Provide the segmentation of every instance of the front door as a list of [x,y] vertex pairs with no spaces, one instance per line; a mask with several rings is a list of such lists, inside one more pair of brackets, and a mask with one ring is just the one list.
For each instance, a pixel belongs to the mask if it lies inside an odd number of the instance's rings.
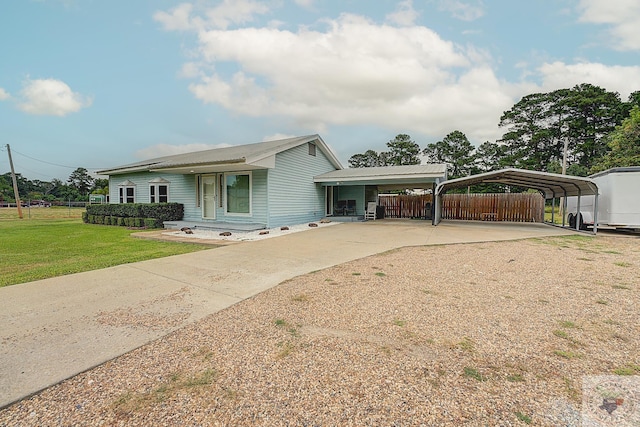
[[203,219],[215,219],[216,215],[216,175],[202,175],[202,204],[201,202],[202,209],[202,215]]

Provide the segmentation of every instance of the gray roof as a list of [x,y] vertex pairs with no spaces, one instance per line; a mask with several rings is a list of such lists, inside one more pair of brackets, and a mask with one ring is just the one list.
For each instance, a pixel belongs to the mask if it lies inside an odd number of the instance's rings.
[[625,167],[617,167],[605,170],[594,174],[589,176],[591,178],[607,175],[613,173],[623,173],[632,172],[630,173],[636,172],[640,172],[640,166],[629,166]]
[[313,177],[315,182],[326,183],[336,182],[345,183],[367,182],[376,183],[404,183],[408,184],[415,183],[433,182],[437,180],[446,178],[446,164],[426,164],[422,165],[386,166],[382,167],[352,168],[337,170]]
[[504,169],[445,181],[439,184],[436,190],[436,194],[441,194],[451,189],[464,187],[484,183],[496,183],[517,186],[539,190],[545,193],[545,198],[585,195],[593,195],[598,193],[598,188],[595,182],[589,178],[519,169],[511,168]]
[[216,165],[222,166],[226,165],[239,167],[252,166],[258,167],[266,159],[288,149],[310,142],[314,143],[327,157],[335,167],[341,169],[342,165],[320,136],[316,135],[311,135],[228,147],[180,154],[155,158],[97,171],[98,174],[109,175],[146,171],[185,171],[191,168],[204,168]]

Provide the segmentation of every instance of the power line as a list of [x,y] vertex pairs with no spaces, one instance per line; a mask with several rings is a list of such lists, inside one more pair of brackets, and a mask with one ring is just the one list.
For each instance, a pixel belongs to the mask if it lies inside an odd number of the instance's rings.
[[[13,149],[12,152],[18,154],[31,160],[54,166],[66,168],[70,169],[74,169],[74,170],[78,168],[77,166],[71,166],[63,165],[46,161],[39,159],[33,157],[22,153],[17,151],[18,150]],[[89,167],[85,169],[98,169],[100,168],[95,168]]]

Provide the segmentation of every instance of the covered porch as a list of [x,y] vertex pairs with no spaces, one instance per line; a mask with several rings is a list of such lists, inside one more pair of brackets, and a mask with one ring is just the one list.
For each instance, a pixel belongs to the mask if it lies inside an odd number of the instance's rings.
[[446,164],[430,164],[426,165],[414,165],[343,169],[333,171],[314,177],[314,181],[324,187],[325,197],[325,215],[331,217],[336,221],[363,221],[370,203],[375,203],[376,208],[375,219],[384,218],[384,209],[379,202],[379,194],[407,190],[411,191],[420,190],[424,192],[434,194],[436,186],[446,179]]

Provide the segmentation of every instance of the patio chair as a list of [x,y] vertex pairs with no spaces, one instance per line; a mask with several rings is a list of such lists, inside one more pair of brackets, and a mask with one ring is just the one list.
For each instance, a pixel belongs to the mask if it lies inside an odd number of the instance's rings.
[[367,208],[365,212],[365,220],[375,220],[376,218],[376,210],[377,206],[376,202],[368,202],[367,204]]
[[356,215],[356,200],[353,200],[351,199],[346,201],[346,215]]
[[337,215],[342,216],[346,215],[347,201],[345,200],[338,200],[335,206],[334,207],[334,215]]

